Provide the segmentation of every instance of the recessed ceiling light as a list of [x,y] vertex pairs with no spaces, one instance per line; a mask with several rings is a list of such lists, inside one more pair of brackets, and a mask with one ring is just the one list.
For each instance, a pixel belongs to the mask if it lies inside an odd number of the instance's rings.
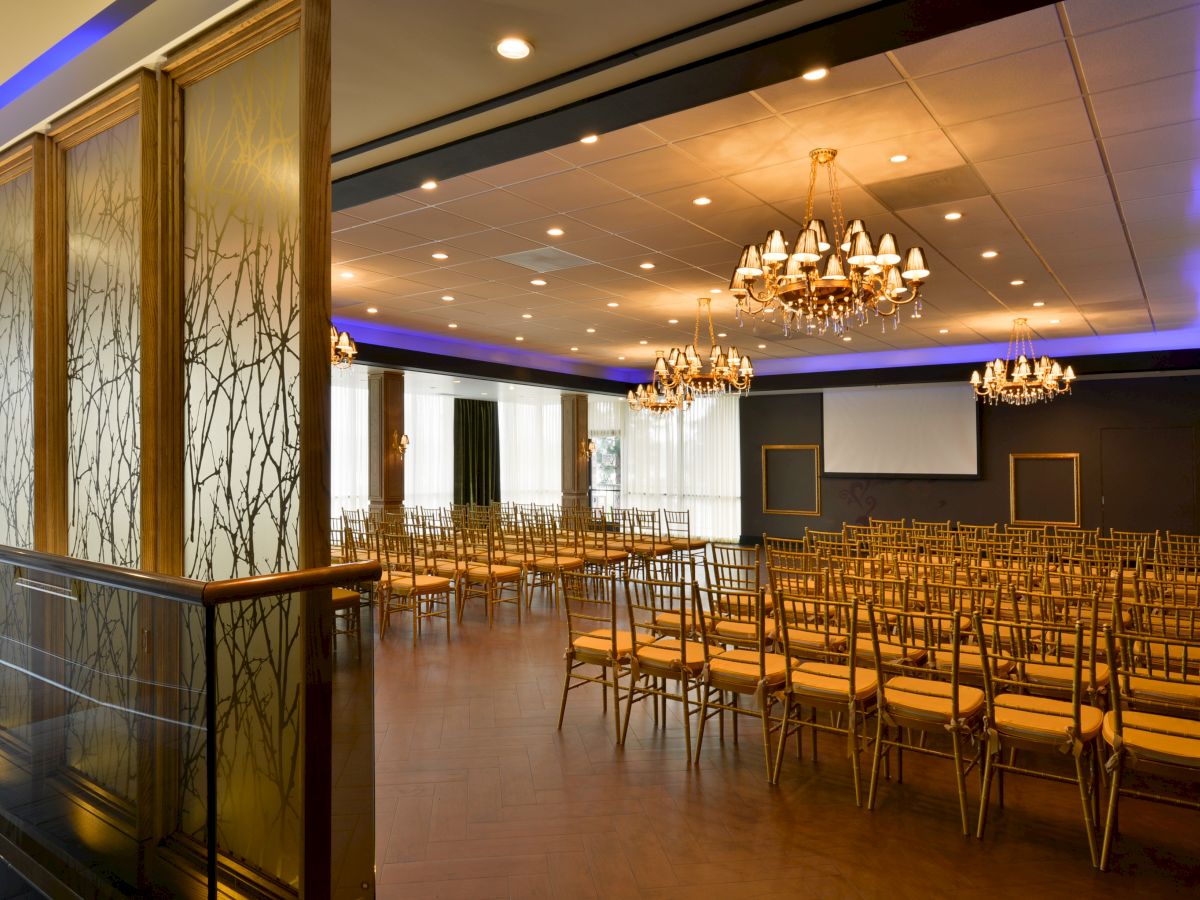
[[508,385],[508,389],[511,391],[515,390],[515,386],[513,385]]
[[700,196],[693,199],[693,204],[699,206],[706,206],[711,204],[712,202],[711,198],[704,196]]
[[590,134],[580,138],[580,142],[584,144],[595,144],[598,140],[598,135],[594,134]]
[[530,281],[530,284],[536,286],[544,286],[548,283],[543,279],[537,278],[539,279],[534,279]]
[[655,264],[651,262],[644,262],[639,265],[639,267],[644,270],[650,270],[655,268]]
[[622,360],[621,361],[625,360],[625,356],[621,355],[622,356],[618,356],[618,360]]
[[670,324],[678,324],[679,319],[669,319],[668,322]]
[[943,329],[939,329],[939,334],[947,334],[949,333],[949,329],[945,328],[941,328]]
[[995,258],[999,255],[998,251],[992,250],[986,250],[981,253],[981,257],[985,259],[991,259]]
[[1032,307],[1039,308],[1046,306],[1044,301],[1036,301],[1032,303]]
[[802,79],[810,81],[815,81],[820,80],[827,76],[828,70],[823,67],[818,67],[807,71],[802,74]]
[[339,273],[339,274],[342,279],[353,279],[355,276],[353,272],[349,271],[343,271]]
[[432,254],[432,258],[438,260],[443,260],[448,259],[448,255],[444,252],[439,251]]
[[456,298],[452,295],[444,295],[440,298],[444,301],[449,302],[454,300]]
[[848,335],[841,339],[845,342],[850,342],[852,339],[852,337]]
[[366,310],[367,313],[373,315],[378,313],[378,309],[375,307],[368,307]]
[[530,319],[532,318],[532,314],[531,314],[525,313],[527,314],[522,314],[522,318],[525,319]]
[[1057,319],[1053,319],[1049,320],[1050,325],[1051,324],[1059,324],[1060,320],[1056,318]]
[[420,186],[422,190],[431,191],[438,187],[438,181],[431,179],[426,179]]
[[527,58],[532,52],[532,45],[524,39],[517,37],[506,37],[498,42],[495,46],[495,51],[501,56],[507,59],[517,60]]
[[1010,281],[1010,285],[1015,286],[1019,286],[1024,285],[1025,281],[1021,279],[1018,279]]
[[617,308],[619,307],[619,303],[614,301],[615,302],[608,302],[606,305],[610,308]]
[[594,328],[587,328],[586,331],[587,333],[592,334],[590,333],[595,333],[596,329]]
[[955,221],[960,220],[964,215],[960,212],[949,212],[944,215],[944,219],[948,221]]
[[525,337],[521,336],[517,336],[516,335],[515,340],[519,342],[523,342]]
[[648,343],[648,341],[644,340],[640,340],[639,343],[641,345],[647,345]]
[[573,352],[578,352],[578,347],[574,347],[574,346],[569,349]]
[[715,288],[710,291],[711,294],[718,294],[722,293],[722,289],[718,288]]
[[727,334],[722,332],[717,334],[718,337],[723,338],[727,337]]
[[552,227],[547,230],[547,235],[556,237],[558,236],[562,236],[564,233],[563,229],[558,227]]
[[450,323],[449,322],[448,327],[452,329],[455,329],[459,326],[455,323]]
[[901,154],[895,154],[890,157],[890,162],[897,164],[906,162],[908,159],[907,155]]
[[452,383],[457,384],[461,383],[461,379],[454,379],[453,378]]

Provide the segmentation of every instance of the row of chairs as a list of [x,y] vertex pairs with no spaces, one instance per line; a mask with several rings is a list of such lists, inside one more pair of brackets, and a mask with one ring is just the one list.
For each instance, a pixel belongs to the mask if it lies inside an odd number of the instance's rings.
[[[702,745],[705,725],[715,715],[754,716],[761,724],[768,781],[778,781],[788,741],[810,730],[814,757],[817,731],[838,733],[846,742],[857,804],[862,798],[860,755],[871,753],[867,807],[875,807],[881,774],[890,772],[893,759],[899,780],[906,751],[931,754],[952,760],[964,833],[969,831],[967,776],[977,768],[982,780],[974,832],[983,837],[993,782],[1011,772],[1076,783],[1093,863],[1107,867],[1120,796],[1151,797],[1190,806],[1176,794],[1131,789],[1122,782],[1130,769],[1192,776],[1200,772],[1200,646],[1193,616],[1165,610],[1163,596],[1126,598],[1120,590],[1076,595],[997,582],[984,587],[926,580],[917,591],[909,580],[836,568],[819,554],[767,539],[767,585],[761,583],[758,551],[712,546],[701,578],[666,561],[624,578],[626,628],[618,623],[617,579],[600,574],[562,573],[570,633],[562,705],[573,688],[598,681],[613,695],[618,742],[624,742],[632,705],[645,699],[681,702],[690,763],[692,714],[697,716],[696,753]],[[1017,754],[1072,759],[1074,774],[1017,764]],[[1107,812],[1100,817],[1099,804],[1107,776]],[[1102,618],[1103,596],[1114,604]],[[587,666],[601,666],[601,675],[587,674]],[[624,696],[625,722],[616,713]]]

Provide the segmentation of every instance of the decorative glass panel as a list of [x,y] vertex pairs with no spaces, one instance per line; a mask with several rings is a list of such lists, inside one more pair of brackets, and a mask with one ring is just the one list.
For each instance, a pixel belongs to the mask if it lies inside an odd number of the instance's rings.
[[33,220],[32,175],[27,172],[0,186],[0,356],[5,362],[0,368],[0,422],[5,423],[0,433],[0,544],[28,548],[33,542],[33,279]]
[[186,400],[185,574],[203,580],[291,570],[298,562],[299,365],[298,204],[299,103],[298,38],[292,34],[186,89],[184,105],[185,382]]
[[140,561],[140,157],[139,118],[135,116],[66,151],[68,378],[68,477],[70,504],[68,546],[70,555],[110,564],[137,566]]

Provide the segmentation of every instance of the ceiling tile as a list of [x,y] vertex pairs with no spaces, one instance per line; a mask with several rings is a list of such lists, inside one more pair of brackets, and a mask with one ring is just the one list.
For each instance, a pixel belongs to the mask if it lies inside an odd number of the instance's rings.
[[576,166],[586,166],[597,162],[631,154],[662,145],[663,140],[641,125],[637,125],[600,135],[598,140],[591,144],[584,144],[577,141],[554,149],[552,154]]
[[1094,142],[1089,141],[1073,145],[981,162],[977,163],[977,169],[994,192],[1001,193],[1103,175],[1104,169]]
[[[460,216],[439,208],[425,208],[389,219],[389,226],[420,237],[428,241],[442,241],[464,234],[482,230],[486,227],[483,223]],[[351,232],[345,232],[344,239],[353,240]]]
[[[708,181],[644,195],[646,200],[674,214],[691,220],[700,225],[722,216],[731,210],[743,209],[758,205],[761,200],[724,177]],[[711,202],[704,206],[697,206],[692,202],[699,197],[707,197]]]
[[639,198],[632,198],[622,201],[575,212],[574,217],[595,227],[606,231],[620,233],[627,229],[640,225],[666,225],[678,220],[677,217],[657,206]]
[[1147,166],[1200,158],[1200,130],[1193,121],[1162,127],[1112,137],[1104,140],[1112,172],[1117,173]]
[[542,218],[554,211],[549,208],[529,201],[507,190],[493,190],[486,193],[465,198],[442,205],[439,209],[454,215],[495,227],[504,227],[518,222]]
[[772,115],[772,111],[759,101],[753,93],[746,93],[692,108],[654,120],[646,125],[647,129],[669,142],[674,142],[734,126],[739,126]]
[[[349,224],[359,224],[363,222],[374,222],[421,208],[426,205],[400,195],[392,195],[354,207],[345,212],[356,218],[361,222]],[[337,228],[336,217],[341,214],[335,212],[335,231]]]
[[1034,105],[1063,100],[1079,95],[1079,87],[1065,42],[1045,46],[943,73],[917,79],[916,85],[942,123],[950,125],[1008,113]]
[[910,76],[919,77],[975,64],[981,61],[1018,53],[1064,38],[1053,5],[1019,14],[898,49],[892,52]]
[[622,187],[628,192],[639,194],[710,180],[715,174],[710,168],[694,160],[673,145],[667,145],[587,166],[587,171]]
[[787,122],[773,117],[693,138],[675,145],[715,173],[728,176],[770,165],[806,160],[810,147]]
[[1139,0],[1135,4],[1125,0],[1068,0],[1065,4],[1072,32],[1077,35],[1124,24],[1131,21],[1156,15],[1176,9],[1191,5],[1195,0]]
[[656,225],[630,229],[624,232],[624,236],[629,240],[655,250],[668,252],[674,249],[711,241],[716,237],[711,231],[680,220],[666,225]]
[[1086,76],[1088,90],[1093,93],[1171,75],[1193,71],[1196,67],[1196,36],[1200,29],[1200,8],[1194,6],[1143,19],[1118,27],[1081,36],[1077,40],[1078,53]]
[[1025,216],[1035,216],[1089,207],[1113,202],[1112,192],[1106,176],[1096,176],[1015,191],[1004,192],[996,195],[1002,204],[1019,220]]
[[473,177],[491,186],[502,187],[571,169],[572,164],[550,153],[538,153],[474,172]]
[[938,125],[906,84],[898,84],[791,113],[785,117],[809,142],[807,147],[801,146],[806,160],[808,150],[817,147],[833,147],[838,149],[878,141],[881,135],[902,136],[935,129]]
[[1082,142],[1094,138],[1086,108],[1081,97],[1075,97],[1047,104],[1023,108],[1015,111],[952,126],[947,129],[950,136],[970,159],[977,162]]
[[754,93],[778,112],[786,112],[819,104],[898,83],[902,80],[892,64],[884,54],[833,67],[825,78],[818,81],[807,81],[800,77],[758,89]]
[[1197,116],[1194,104],[1197,92],[1196,77],[1193,72],[1137,84],[1092,95],[1092,101],[1101,135],[1107,137],[1140,130],[1194,120]]
[[[961,166],[966,162],[940,128],[920,132],[840,149],[837,158],[838,167],[861,184],[868,185],[901,177],[909,177]],[[901,153],[909,158],[903,163],[891,163],[891,156]]]
[[1124,201],[1186,192],[1190,194],[1193,189],[1194,166],[1189,160],[1163,165],[1155,165],[1113,173],[1117,185],[1119,197]]
[[338,243],[364,247],[372,251],[383,252],[406,248],[422,242],[422,237],[413,232],[400,231],[382,225],[369,223],[352,227],[339,232],[337,239]]
[[630,198],[630,192],[584,170],[575,169],[515,185],[509,189],[512,193],[534,203],[563,212],[615,202]]

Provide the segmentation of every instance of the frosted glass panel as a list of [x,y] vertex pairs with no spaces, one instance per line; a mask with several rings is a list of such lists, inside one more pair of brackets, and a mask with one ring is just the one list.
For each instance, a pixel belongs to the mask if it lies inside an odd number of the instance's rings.
[[298,38],[292,34],[188,88],[184,101],[185,385],[186,397],[185,574],[200,579],[217,579],[296,568],[297,560],[299,398],[298,171]]
[[68,417],[69,553],[74,556],[117,565],[137,566],[140,561],[140,169],[139,117],[135,116],[66,151],[66,172],[68,371]]
[[27,173],[0,185],[0,356],[5,362],[0,368],[0,420],[5,426],[0,431],[0,544],[27,548],[32,546],[33,472],[33,299],[33,219],[32,176]]

